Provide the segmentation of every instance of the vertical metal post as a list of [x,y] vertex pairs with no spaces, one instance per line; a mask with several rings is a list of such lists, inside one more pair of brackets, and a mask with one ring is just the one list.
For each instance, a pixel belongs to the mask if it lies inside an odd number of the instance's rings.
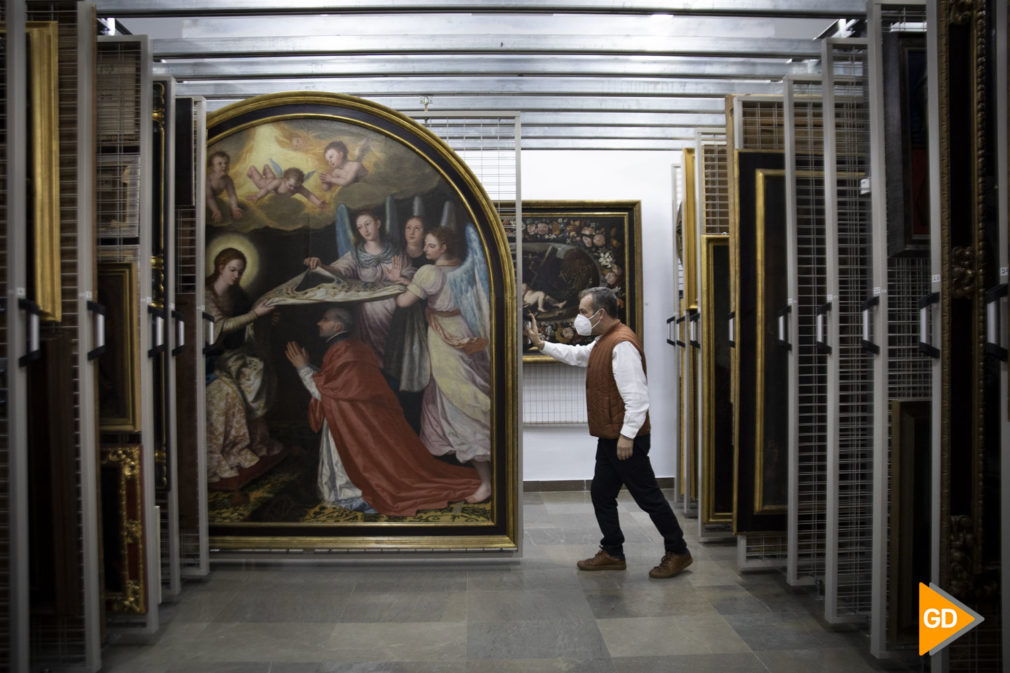
[[[209,547],[208,496],[206,480],[207,469],[206,432],[206,411],[205,360],[199,349],[196,353],[196,411],[197,463],[198,486],[197,490],[199,519],[198,527],[199,543],[198,564],[194,574],[201,576],[209,575]],[[205,284],[200,281],[205,268],[205,253],[206,189],[195,188],[196,241],[196,265],[197,281],[195,285],[196,319],[199,326],[195,331],[198,336],[204,332],[202,317],[205,313]],[[194,113],[196,117],[197,141],[195,151],[195,186],[206,185],[206,101],[202,98],[194,98]],[[192,347],[197,349],[203,342],[198,338]]]
[[[825,341],[834,348],[826,357],[827,383],[826,481],[825,600],[825,618],[831,623],[837,614],[838,566],[838,519],[839,429],[837,408],[839,404],[838,389],[839,370],[838,361],[838,310],[833,310],[824,331]],[[826,301],[830,305],[838,292],[838,270],[837,249],[838,245],[837,154],[835,131],[834,61],[830,41],[825,39],[822,44],[824,151]]]
[[[26,379],[21,368],[15,365],[26,344],[25,322],[17,300],[24,295],[26,286],[26,270],[22,262],[26,253],[26,211],[24,198],[7,198],[7,281],[6,314],[9,357],[7,402],[9,454],[8,504],[10,545],[9,560],[10,669],[14,671],[29,671],[30,649],[28,523],[27,419],[25,402],[27,395]],[[6,79],[7,185],[25,185],[27,173],[27,110],[25,104],[27,97],[27,50],[25,41],[26,19],[25,3],[20,0],[5,0],[5,18],[7,34],[4,75]]]
[[872,284],[879,303],[872,324],[872,333],[879,336],[880,352],[873,359],[873,457],[872,530],[870,654],[881,658],[886,648],[888,482],[889,478],[888,439],[887,333],[886,320],[888,309],[887,284],[887,239],[886,176],[884,150],[884,71],[882,41],[882,16],[880,0],[874,0],[868,4],[867,28],[868,32],[868,89],[870,128],[870,162],[872,217]]
[[[798,507],[799,503],[798,446],[798,374],[796,363],[798,351],[790,350],[787,356],[787,387],[790,392],[787,416],[788,420],[787,543],[786,574],[787,583],[794,587],[798,580]],[[797,269],[795,264],[797,247],[796,234],[796,165],[795,161],[796,145],[796,123],[794,105],[794,80],[787,76],[784,81],[786,228],[786,267],[788,304],[792,305],[798,293]],[[790,343],[796,343],[791,330],[789,334],[783,335]],[[791,320],[790,326],[795,325],[796,320]]]
[[[929,167],[931,293],[941,292],[941,223],[942,216],[941,195],[940,118],[939,8],[937,0],[931,0],[927,5],[927,73],[928,83],[928,143]],[[940,583],[940,540],[941,482],[942,361],[937,357],[932,363],[931,424],[932,443],[931,476],[930,549],[931,553],[930,568],[931,581]],[[931,673],[944,673],[949,667],[949,650],[945,649],[930,658]],[[934,335],[940,335],[941,311],[932,311],[931,329]]]
[[90,2],[78,3],[77,20],[77,152],[77,204],[78,288],[79,342],[82,346],[78,348],[80,439],[80,482],[81,494],[85,661],[87,670],[96,672],[101,666],[102,603],[99,554],[101,544],[98,475],[99,452],[97,420],[98,412],[97,397],[90,392],[96,390],[97,359],[89,359],[88,351],[95,347],[92,321],[98,318],[87,308],[96,284],[95,271],[95,236],[96,226],[94,194],[96,144],[95,133],[95,55],[94,4]]
[[[1000,235],[999,252],[1000,282],[1007,283],[1010,240],[1010,163],[1008,156],[1008,144],[1010,140],[1010,102],[1007,97],[1010,84],[1010,45],[1007,40],[1010,29],[1010,11],[1006,2],[996,2],[994,20],[996,40],[996,124],[998,219]],[[1001,552],[1002,622],[1004,626],[1002,636],[1002,656],[1004,673],[1010,673],[1010,631],[1007,627],[1010,622],[1010,601],[1007,597],[1007,587],[1010,580],[1010,486],[1010,400],[1008,396],[1008,363],[1004,360],[1001,365],[1000,380],[1001,448]],[[1005,320],[999,329],[1007,339],[1008,326]]]

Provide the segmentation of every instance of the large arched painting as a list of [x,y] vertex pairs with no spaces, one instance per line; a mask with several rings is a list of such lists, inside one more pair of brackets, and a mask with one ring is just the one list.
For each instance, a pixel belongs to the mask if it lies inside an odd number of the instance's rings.
[[209,520],[212,544],[221,549],[515,549],[517,536],[516,404],[510,373],[516,369],[514,274],[503,229],[490,200],[470,171],[443,142],[407,117],[366,101],[341,95],[297,93],[259,97],[222,109],[208,119],[205,305],[215,324],[207,353],[207,447]]

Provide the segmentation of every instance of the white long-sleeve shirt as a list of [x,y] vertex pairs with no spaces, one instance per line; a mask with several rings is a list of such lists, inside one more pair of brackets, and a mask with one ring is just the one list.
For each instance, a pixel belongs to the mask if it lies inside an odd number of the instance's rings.
[[[623,340],[615,346],[612,352],[612,369],[617,387],[625,406],[624,420],[620,435],[633,439],[645,421],[649,406],[648,388],[641,355],[632,343]],[[598,338],[588,345],[573,346],[544,341],[541,352],[565,364],[587,368],[591,351],[598,342]]]

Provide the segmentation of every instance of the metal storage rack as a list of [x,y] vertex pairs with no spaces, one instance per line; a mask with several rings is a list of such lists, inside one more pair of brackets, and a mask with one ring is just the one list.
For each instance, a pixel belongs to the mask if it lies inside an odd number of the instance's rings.
[[[912,597],[900,595],[895,571],[907,558],[909,550],[901,544],[901,519],[910,515],[894,510],[901,485],[895,482],[895,471],[901,468],[896,460],[895,404],[913,400],[928,400],[931,394],[931,360],[919,351],[919,298],[929,293],[929,260],[927,254],[907,255],[890,254],[888,243],[889,220],[888,185],[902,177],[889,175],[889,164],[884,150],[888,115],[896,112],[886,112],[884,40],[899,34],[924,33],[926,26],[925,1],[905,0],[873,0],[868,6],[868,29],[871,129],[871,167],[873,204],[873,291],[879,304],[865,316],[870,334],[879,336],[880,352],[874,358],[874,390],[886,392],[886,396],[878,395],[874,405],[873,463],[874,467],[873,512],[872,603],[870,617],[870,653],[884,658],[903,645],[897,641],[897,610]],[[907,571],[902,581],[910,585]]]
[[181,185],[176,184],[175,217],[175,296],[182,325],[176,335],[176,348],[180,347],[177,335],[182,334],[186,350],[181,353],[176,374],[177,435],[178,439],[177,461],[178,478],[180,571],[183,578],[199,578],[209,574],[208,516],[207,484],[205,359],[202,350],[206,335],[204,303],[205,269],[203,232],[206,203],[206,101],[197,97],[176,98],[178,157],[189,157],[192,178],[183,194]]
[[[153,369],[148,355],[156,341],[154,331],[163,328],[152,312],[152,266],[148,261],[152,247],[150,186],[152,177],[151,147],[152,84],[148,43],[146,36],[109,37],[100,35],[97,48],[98,155],[134,172],[128,192],[114,197],[127,199],[121,203],[105,204],[101,195],[96,206],[100,215],[109,206],[136,218],[128,230],[116,235],[98,236],[98,261],[137,262],[139,305],[135,307],[139,320],[139,384],[141,390],[153,390]],[[139,529],[137,540],[141,545],[144,602],[129,612],[107,616],[113,628],[150,635],[159,629],[158,592],[160,585],[160,558],[153,523],[156,519],[155,501],[154,408],[152,395],[141,395],[140,432],[116,433],[108,436],[113,444],[128,443],[140,446],[139,461],[141,476],[143,518],[148,524]]]
[[825,589],[825,619],[831,623],[862,621],[869,616],[871,599],[872,511],[872,444],[873,394],[871,361],[864,346],[862,326],[863,308],[870,290],[870,203],[868,191],[862,186],[869,169],[869,139],[867,49],[866,39],[830,39],[823,42],[822,73],[824,90],[825,206],[826,221],[827,285],[822,319],[824,324],[822,348],[828,349],[827,483]]
[[790,419],[790,454],[787,579],[791,585],[807,585],[824,580],[826,469],[826,375],[824,358],[816,346],[816,314],[825,285],[823,134],[822,84],[819,76],[794,76],[785,79],[787,226],[789,304],[780,316],[780,330],[789,345]]
[[[730,97],[733,107],[732,120],[727,119],[728,148],[730,152],[741,150],[766,151],[785,151],[785,117],[783,96],[779,95],[746,95]],[[784,532],[737,533],[737,564],[742,571],[785,567],[787,555],[787,538]],[[735,263],[731,251],[731,265],[734,269],[733,287],[737,286]],[[736,313],[735,299],[731,299],[731,312]],[[734,388],[738,385],[736,372],[734,372]],[[731,210],[736,207],[731,196]]]
[[[701,382],[698,401],[699,406],[700,438],[696,461],[697,465],[698,535],[701,542],[732,538],[731,513],[716,512],[713,504],[714,492],[714,438],[708,433],[713,424],[708,419],[714,412],[716,390],[706,388],[714,376],[715,342],[720,332],[725,336],[729,329],[729,311],[724,309],[721,315],[709,302],[711,298],[704,294],[705,278],[701,281],[702,296],[698,299],[702,322],[699,328],[701,347]],[[698,196],[697,211],[697,224],[701,248],[699,256],[701,276],[711,272],[706,265],[706,238],[726,237],[728,243],[730,220],[730,170],[725,129],[699,129],[696,133],[695,154],[696,180]],[[723,393],[732,395],[728,387]]]

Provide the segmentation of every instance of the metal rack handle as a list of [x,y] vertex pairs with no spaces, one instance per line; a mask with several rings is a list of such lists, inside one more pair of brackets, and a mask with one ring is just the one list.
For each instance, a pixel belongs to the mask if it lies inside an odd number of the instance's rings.
[[1008,297],[1008,285],[1004,283],[987,290],[984,294],[984,300],[986,307],[986,331],[987,337],[985,349],[987,354],[991,355],[1003,361],[1007,361],[1008,349],[1001,342],[1003,322],[1000,318],[1000,301]]
[[729,312],[727,319],[728,319],[728,332],[729,330],[728,343],[729,347],[735,348],[735,312]]
[[701,345],[699,335],[700,330],[699,326],[701,314],[699,310],[695,310],[688,318],[689,326],[689,342],[691,346],[700,349]]
[[678,347],[685,348],[687,344],[683,341],[679,339],[682,334],[680,325],[686,320],[686,316],[678,316],[675,322],[677,326],[676,330],[676,334],[678,338],[675,340]]
[[791,350],[791,344],[788,337],[788,325],[792,309],[792,305],[788,305],[778,312],[778,344],[787,350]]
[[940,358],[940,350],[929,343],[928,337],[929,333],[929,310],[932,304],[940,303],[940,292],[935,292],[921,298],[918,302],[918,306],[920,313],[920,338],[918,346],[919,352],[928,355],[933,358]]
[[153,357],[168,350],[165,337],[165,330],[167,314],[167,309],[163,308],[157,308],[152,305],[148,305],[148,311],[152,318],[152,337],[153,344],[148,353],[148,357]]
[[93,313],[95,317],[95,341],[96,347],[87,353],[87,358],[89,361],[95,359],[105,353],[106,349],[105,328],[105,316],[106,310],[104,305],[90,300],[86,302],[87,309]]
[[178,311],[173,309],[171,315],[176,324],[176,344],[171,353],[174,358],[185,351],[185,320],[182,314]]
[[214,317],[206,312],[201,312],[205,327],[203,353],[206,354],[213,348],[215,340],[214,329],[214,325],[216,321]]
[[861,344],[864,351],[876,354],[880,354],[880,349],[879,345],[875,344],[872,339],[871,318],[870,314],[872,309],[879,305],[879,296],[873,296],[862,303],[862,337]]
[[666,341],[670,345],[674,347],[679,346],[676,340],[670,338],[672,335],[671,331],[673,328],[672,326],[676,320],[676,316],[672,316],[665,321],[668,326],[668,333]]
[[23,367],[41,358],[40,335],[40,324],[41,310],[39,306],[34,302],[25,298],[18,298],[18,305],[20,309],[28,313],[29,321],[27,339],[27,352],[18,359],[19,366]]
[[832,309],[832,302],[828,301],[818,306],[816,313],[816,348],[818,353],[825,354],[829,354],[833,351],[826,339],[826,314]]

